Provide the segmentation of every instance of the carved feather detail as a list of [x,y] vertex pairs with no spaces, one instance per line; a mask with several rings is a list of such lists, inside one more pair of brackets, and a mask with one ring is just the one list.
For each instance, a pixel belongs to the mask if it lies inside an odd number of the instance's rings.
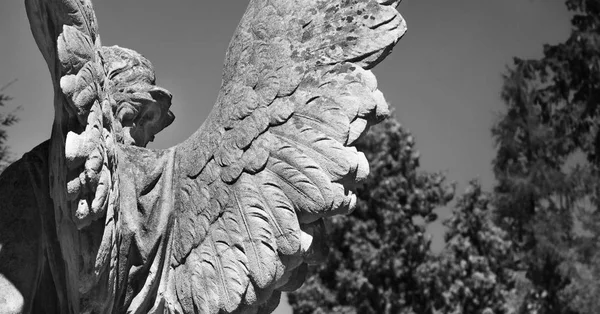
[[400,1],[350,0],[323,1],[319,0],[252,0],[233,38],[226,57],[222,89],[213,111],[203,126],[191,137],[175,149],[179,164],[179,200],[176,206],[176,222],[172,279],[176,287],[176,299],[167,303],[180,305],[183,312],[216,313],[220,311],[242,313],[271,312],[277,305],[280,292],[297,288],[303,280],[307,262],[318,261],[323,228],[322,217],[351,212],[356,200],[349,187],[368,175],[368,164],[363,154],[351,146],[369,126],[382,120],[388,113],[388,106],[374,76],[369,70],[385,57],[406,30],[405,23],[394,7]]

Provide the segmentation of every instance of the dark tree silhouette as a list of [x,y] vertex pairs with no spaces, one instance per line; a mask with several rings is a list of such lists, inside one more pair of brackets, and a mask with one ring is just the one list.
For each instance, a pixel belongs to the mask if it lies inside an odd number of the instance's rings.
[[523,313],[599,313],[600,270],[598,264],[598,240],[600,223],[598,211],[600,151],[600,35],[600,0],[570,0],[565,3],[573,15],[571,34],[565,42],[555,45],[544,45],[544,57],[534,60],[516,59],[505,75],[502,96],[507,108],[492,130],[497,146],[494,170],[498,183],[495,189],[496,220],[509,234],[520,256],[520,267],[529,283]]
[[1,88],[0,89],[0,174],[6,167],[11,161],[8,149],[6,145],[6,141],[8,137],[6,128],[14,124],[19,120],[15,113],[15,111],[5,112],[5,107],[7,102],[12,98],[5,94],[4,93],[5,89],[11,84],[8,84]]

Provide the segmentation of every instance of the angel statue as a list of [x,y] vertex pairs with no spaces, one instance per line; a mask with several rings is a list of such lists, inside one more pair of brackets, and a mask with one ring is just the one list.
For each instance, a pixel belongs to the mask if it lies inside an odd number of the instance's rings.
[[173,95],[155,84],[153,65],[140,54],[127,48],[102,46],[91,0],[24,0],[34,38],[49,67],[53,84],[55,113],[51,137],[6,169],[0,177],[0,313],[271,313],[278,305],[281,292],[294,290],[303,283],[308,264],[321,262],[326,254],[323,218],[352,211],[356,199],[351,187],[369,174],[367,159],[352,145],[369,127],[388,116],[388,106],[370,69],[385,58],[407,29],[404,20],[395,9],[400,0],[251,0],[227,50],[220,94],[210,115],[197,131],[184,142],[170,149],[146,149],[146,144],[175,119],[169,110]]

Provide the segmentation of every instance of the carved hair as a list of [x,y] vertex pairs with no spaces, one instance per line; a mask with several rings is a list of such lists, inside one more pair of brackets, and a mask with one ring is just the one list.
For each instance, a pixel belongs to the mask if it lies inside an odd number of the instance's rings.
[[124,134],[123,143],[140,146],[145,146],[148,142],[153,140],[154,135],[173,122],[174,116],[170,110],[172,95],[165,89],[155,85],[155,75],[153,67],[149,60],[133,50],[116,46],[102,47],[101,52],[108,81],[105,89],[113,100],[113,113],[123,128]]

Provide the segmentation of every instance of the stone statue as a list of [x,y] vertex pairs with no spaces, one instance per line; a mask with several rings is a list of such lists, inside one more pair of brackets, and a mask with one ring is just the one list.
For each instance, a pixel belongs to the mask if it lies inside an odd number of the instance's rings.
[[326,250],[322,243],[325,217],[350,212],[356,200],[351,186],[368,175],[368,162],[352,145],[368,127],[388,116],[388,106],[370,69],[386,58],[407,27],[395,8],[401,0],[251,0],[227,51],[220,95],[206,122],[186,141],[167,150],[144,149],[156,134],[175,120],[170,109],[172,94],[156,85],[152,64],[137,52],[116,46],[102,47],[91,0],[24,0],[33,35],[49,67],[54,86],[55,117],[51,137],[6,169],[0,178],[0,313],[271,313],[278,304],[281,292],[296,289],[302,284],[308,264],[322,261]]

